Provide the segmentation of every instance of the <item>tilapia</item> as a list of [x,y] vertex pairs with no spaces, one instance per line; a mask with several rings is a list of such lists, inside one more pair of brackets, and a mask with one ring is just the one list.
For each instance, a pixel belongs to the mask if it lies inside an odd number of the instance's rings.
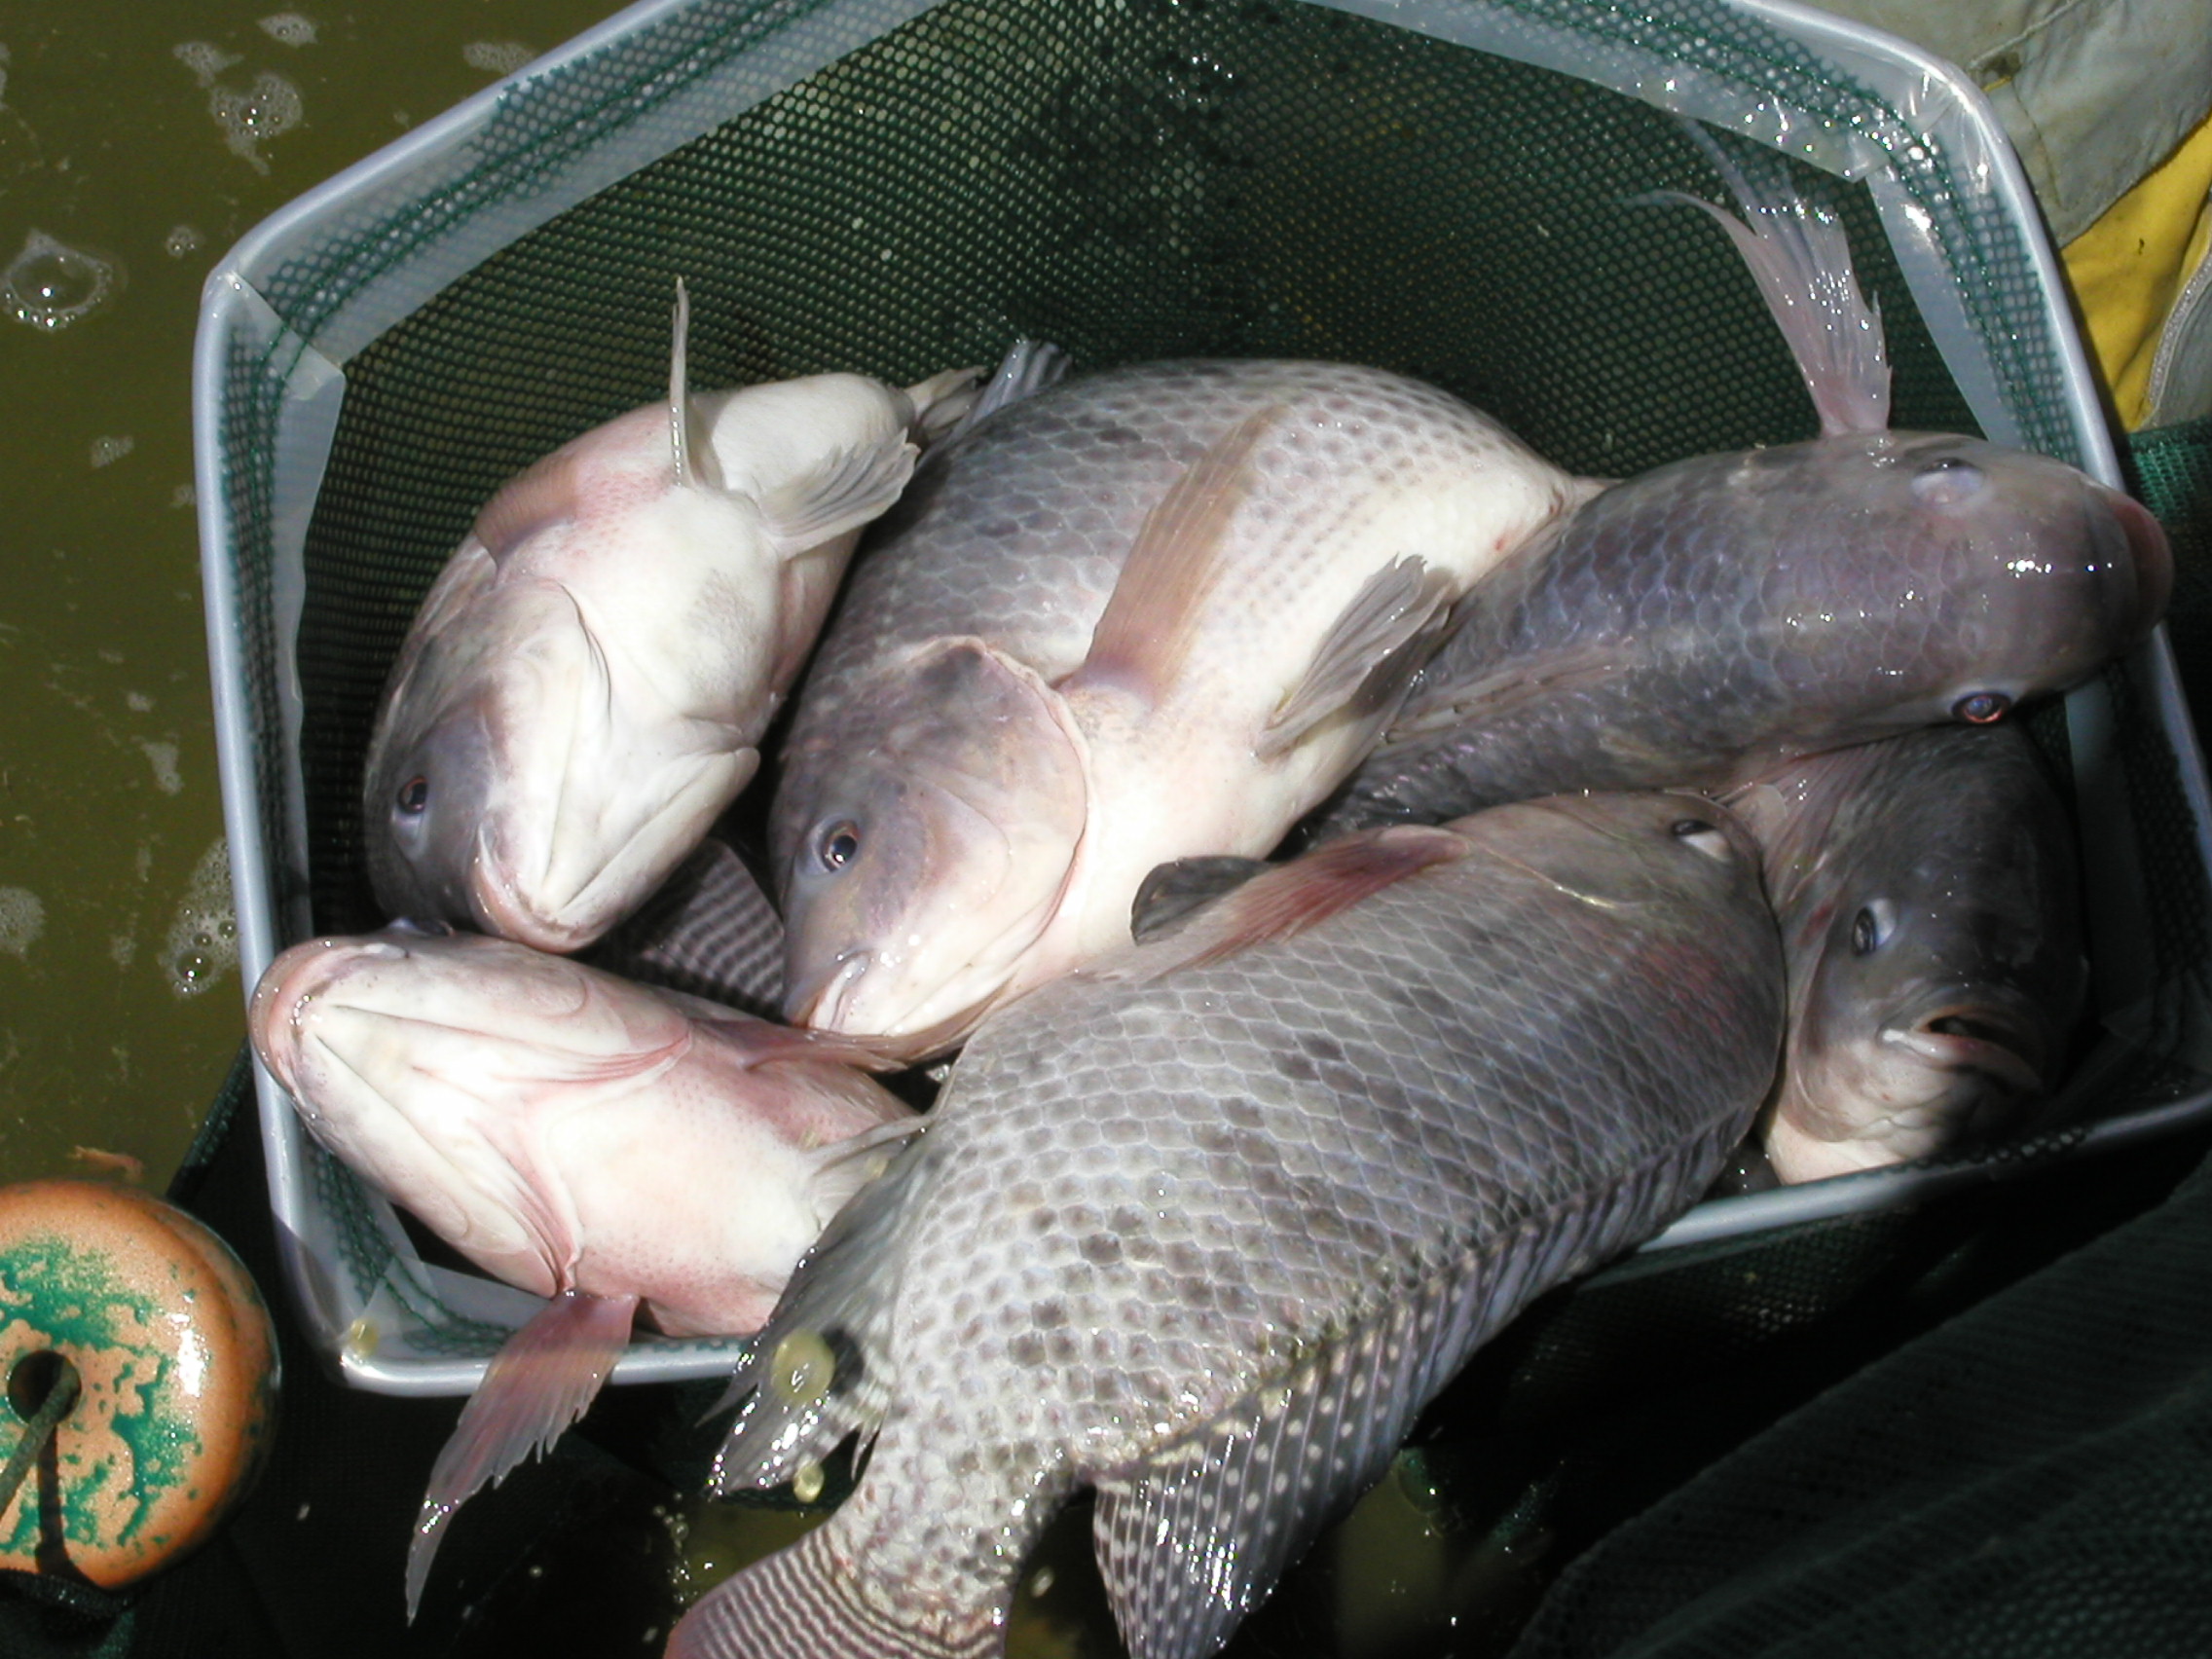
[[1879,321],[1857,290],[1842,225],[1772,180],[1755,186],[1714,148],[1751,225],[1701,203],[1745,249],[1814,394],[1825,435],[1810,442],[1683,460],[1616,485],[1566,517],[1469,595],[1381,746],[1327,815],[1323,833],[1382,822],[1438,819],[1567,788],[1734,787],[1793,758],[1938,722],[1992,722],[2024,699],[2075,685],[2156,625],[2171,585],[2171,554],[2157,521],[2139,504],[2063,462],[1966,436],[1888,431],[1888,375]]
[[1012,405],[933,462],[870,540],[798,700],[773,814],[771,852],[789,931],[787,1015],[830,1030],[912,1035],[923,1050],[946,1048],[983,1013],[1120,940],[1136,886],[1156,864],[1192,854],[1263,854],[1351,767],[1393,709],[1450,604],[1480,572],[1589,487],[1548,464],[1494,423],[1435,388],[1379,370],[1322,363],[1182,361],[1123,368],[1072,381]]
[[621,980],[577,963],[481,936],[391,930],[359,939],[315,939],[280,954],[256,987],[248,1022],[255,1049],[318,1141],[487,1272],[554,1301],[501,1350],[434,1470],[408,1573],[411,1610],[445,1521],[461,1500],[580,1416],[619,1355],[639,1309],[669,1335],[748,1334],[765,1320],[793,1267],[839,1206],[882,1167],[881,1147],[919,1123],[911,1111],[847,1062],[872,1059],[863,1051]]
[[1137,1659],[1195,1659],[1215,1649],[1321,1528],[1378,1477],[1423,1403],[1529,1299],[1656,1231],[1704,1189],[1770,1088],[1782,1030],[1783,966],[1751,842],[1722,808],[1695,796],[1572,796],[1504,808],[1444,829],[1401,827],[1350,837],[1253,879],[1151,939],[1095,961],[988,1017],[964,1051],[919,1142],[832,1224],[757,1341],[750,1400],[718,1464],[724,1492],[793,1480],[854,1433],[873,1448],[855,1493],[824,1526],[711,1591],[672,1635],[671,1659],[996,1653],[1024,1553],[1073,1490],[1096,1488],[1096,1552],[1122,1636]]
[[365,861],[379,902],[391,918],[455,921],[557,952],[585,946],[651,894],[754,775],[759,738],[804,660],[862,527],[892,505],[911,471],[919,438],[957,420],[976,373],[954,370],[903,391],[860,375],[833,374],[694,396],[686,392],[687,302],[679,290],[669,396],[575,438],[506,485],[485,508],[424,600],[392,670],[369,748],[364,793]]
[[1768,1159],[1784,1181],[1801,1181],[1925,1156],[1989,1133],[2053,1084],[2086,985],[2071,819],[2027,734],[2012,727],[1940,727],[1821,756],[1745,789],[1731,801],[1763,846],[1767,886],[1781,923],[1789,978],[1790,1018],[1785,1064],[1764,1140]]

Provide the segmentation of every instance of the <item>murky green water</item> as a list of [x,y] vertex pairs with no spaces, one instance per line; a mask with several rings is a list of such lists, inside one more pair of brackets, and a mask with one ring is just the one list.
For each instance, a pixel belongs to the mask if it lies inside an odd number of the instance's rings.
[[259,220],[347,165],[619,8],[609,0],[379,0],[374,6],[287,8],[261,0],[0,0],[0,261],[13,275],[0,289],[0,1181],[92,1170],[79,1147],[140,1160],[149,1187],[166,1181],[243,1035],[242,999],[231,931],[192,504],[189,370],[201,281],[221,254]]

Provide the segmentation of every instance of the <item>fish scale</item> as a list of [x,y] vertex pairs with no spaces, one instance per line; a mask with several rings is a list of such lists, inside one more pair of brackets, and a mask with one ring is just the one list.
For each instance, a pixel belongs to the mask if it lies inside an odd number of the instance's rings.
[[849,1353],[824,1394],[756,1391],[719,1466],[722,1490],[787,1479],[856,1428],[875,1446],[857,1493],[821,1530],[710,1594],[672,1640],[671,1655],[993,1652],[1022,1555],[1070,1490],[1095,1485],[1099,1557],[1125,1639],[1139,1656],[1208,1653],[1327,1520],[1375,1480],[1420,1407],[1492,1331],[1540,1289],[1646,1235],[1695,1198],[1768,1089],[1781,1034],[1781,959],[1749,840],[1710,803],[1677,796],[1600,796],[1513,806],[1447,830],[1381,831],[1444,858],[1286,936],[1238,940],[1248,905],[1329,879],[1331,850],[1258,878],[1163,936],[1051,984],[986,1021],[966,1050],[919,1145],[838,1220],[762,1335],[763,1354],[817,1336]]
[[2060,462],[1962,436],[1880,432],[1677,461],[1605,491],[1531,540],[1462,602],[1452,632],[1416,682],[1384,741],[1326,815],[1322,833],[1398,820],[1434,821],[1567,788],[1734,787],[1790,758],[1951,719],[1964,697],[1985,691],[2010,703],[2075,683],[2149,629],[2163,604],[2169,560],[2159,532],[2137,505]]

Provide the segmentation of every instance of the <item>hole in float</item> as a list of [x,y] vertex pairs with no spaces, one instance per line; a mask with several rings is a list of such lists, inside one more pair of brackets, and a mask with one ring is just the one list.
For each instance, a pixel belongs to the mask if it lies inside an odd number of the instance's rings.
[[6,1390],[8,1404],[19,1419],[27,1422],[36,1417],[58,1386],[77,1378],[73,1364],[58,1350],[41,1349],[23,1356],[10,1371]]

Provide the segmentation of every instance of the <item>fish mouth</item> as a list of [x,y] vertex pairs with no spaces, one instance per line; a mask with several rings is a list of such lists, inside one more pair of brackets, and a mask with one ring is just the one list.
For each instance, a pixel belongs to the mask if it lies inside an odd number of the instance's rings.
[[1987,1003],[1945,1004],[1911,1026],[1894,1026],[1883,1031],[1884,1040],[1906,1050],[1938,1070],[1978,1074],[2001,1086],[2010,1096],[2039,1094],[2045,1087],[2046,1044],[2036,1025],[2017,1011]]
[[783,1007],[784,1018],[791,1024],[847,1034],[853,999],[860,982],[874,963],[875,952],[865,948],[847,951],[831,961],[825,974],[794,983],[787,993]]
[[364,957],[400,958],[408,954],[402,944],[383,939],[360,940],[318,938],[291,947],[271,964],[256,988],[248,1020],[261,1058],[288,1092],[297,1093],[295,1062],[304,1034],[302,1027],[316,998],[328,990],[350,963]]

